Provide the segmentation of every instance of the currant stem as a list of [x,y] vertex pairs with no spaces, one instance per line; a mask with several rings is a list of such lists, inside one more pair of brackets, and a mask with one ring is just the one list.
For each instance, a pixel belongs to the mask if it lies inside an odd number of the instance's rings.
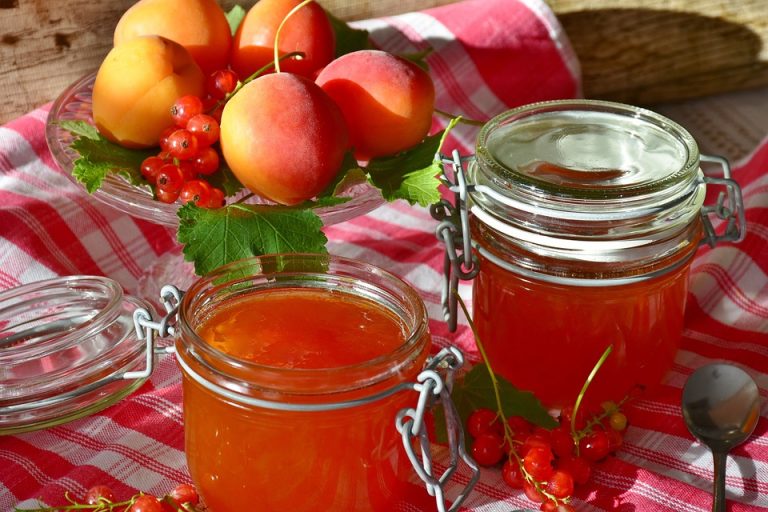
[[580,433],[576,430],[576,425],[577,413],[588,388],[599,370],[605,362],[613,349],[612,343],[605,350],[591,371],[578,395],[572,411],[571,422],[571,434],[575,441],[577,453],[578,454],[579,445],[578,441],[584,436],[579,436]]
[[280,59],[278,58],[279,54],[278,44],[280,33],[287,20],[299,10],[314,0],[305,0],[299,4],[289,11],[287,15],[283,19],[276,30],[274,42],[274,66],[277,73],[281,72],[279,63]]
[[462,123],[475,126],[482,126],[486,124],[485,122],[466,118],[462,116],[456,116],[447,112],[438,109],[434,109],[434,112],[445,117],[454,118],[459,119],[459,122]]

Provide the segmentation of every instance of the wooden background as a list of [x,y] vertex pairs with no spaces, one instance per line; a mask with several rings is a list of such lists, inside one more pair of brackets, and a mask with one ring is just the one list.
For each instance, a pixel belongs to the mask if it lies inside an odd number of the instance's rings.
[[[585,96],[642,104],[655,104],[768,84],[768,0],[549,0],[550,4],[562,23],[582,62]],[[76,78],[97,67],[110,48],[114,26],[122,13],[135,0],[0,0],[0,90],[4,98],[0,102],[0,124],[54,98]],[[345,19],[359,19],[420,9],[452,0],[319,0],[330,11]],[[227,9],[236,2],[224,0],[221,4]],[[253,0],[237,1],[246,8]]]

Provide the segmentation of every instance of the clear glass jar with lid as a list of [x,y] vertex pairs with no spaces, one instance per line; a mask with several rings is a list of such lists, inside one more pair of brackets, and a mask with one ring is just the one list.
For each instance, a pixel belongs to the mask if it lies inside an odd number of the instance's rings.
[[[160,290],[166,315],[156,321],[148,302],[124,295],[118,283],[101,277],[75,276],[28,284],[0,293],[0,435],[49,427],[102,410],[139,387],[152,373],[156,354],[174,353],[181,373],[186,455],[191,477],[210,511],[223,512],[247,509],[255,503],[264,511],[302,510],[389,511],[413,498],[415,475],[434,497],[438,511],[456,511],[479,478],[479,469],[465,451],[461,424],[449,396],[454,373],[464,362],[460,351],[449,347],[431,356],[426,310],[417,292],[401,279],[372,265],[333,256],[292,254],[263,256],[231,263],[196,281],[185,294],[170,285]],[[425,415],[437,403],[443,405],[451,459],[442,472],[432,465]],[[462,490],[449,507],[443,490],[461,461],[471,470]],[[154,343],[157,338],[174,337],[174,344]]]
[[[613,351],[591,385],[587,398],[595,402],[621,398],[634,387],[653,388],[672,364],[681,340],[691,261],[702,241],[739,240],[745,231],[740,192],[722,159],[701,156],[693,138],[683,127],[651,111],[622,104],[585,100],[566,100],[527,105],[499,115],[483,126],[477,140],[476,153],[463,173],[464,161],[455,156],[457,210],[447,205],[433,213],[444,222],[438,230],[440,238],[448,241],[446,313],[456,315],[451,296],[457,277],[473,278],[473,319],[494,368],[519,388],[530,390],[551,407],[572,405],[588,374],[609,345]],[[699,162],[706,160],[723,164],[725,178],[705,177]],[[726,186],[715,205],[704,206],[708,185]],[[726,221],[719,235],[708,218],[713,212]],[[457,246],[464,242],[464,261]]]

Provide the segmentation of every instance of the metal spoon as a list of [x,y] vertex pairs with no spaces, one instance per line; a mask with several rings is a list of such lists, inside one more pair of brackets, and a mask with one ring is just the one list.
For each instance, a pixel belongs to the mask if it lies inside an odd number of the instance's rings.
[[707,365],[696,370],[689,378],[684,387],[682,397],[682,412],[689,431],[712,451],[714,464],[714,483],[713,512],[725,512],[725,471],[727,454],[732,448],[746,440],[752,433],[760,416],[759,390],[753,379],[741,369],[729,364],[716,363]]

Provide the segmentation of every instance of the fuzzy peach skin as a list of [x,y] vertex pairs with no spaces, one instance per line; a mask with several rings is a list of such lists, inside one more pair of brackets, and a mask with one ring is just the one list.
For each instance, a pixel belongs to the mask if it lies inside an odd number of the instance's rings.
[[114,47],[139,36],[158,35],[177,42],[187,49],[206,75],[227,67],[232,43],[231,30],[224,13],[215,0],[140,0],[126,11],[120,19],[114,33]]
[[319,73],[316,82],[340,107],[348,126],[355,155],[361,159],[394,154],[418,144],[428,134],[431,124],[435,98],[434,84],[426,71],[411,62],[386,52],[375,50],[363,50],[344,55],[333,61]]
[[328,186],[339,170],[348,146],[348,134],[341,112],[331,99],[312,81],[297,75],[283,72],[259,77],[246,85],[228,101],[223,111],[220,128],[220,143],[225,160],[237,178],[251,191],[281,204],[293,205],[314,197]]
[[[313,2],[300,8],[288,19],[280,32],[278,46],[280,56],[297,50],[305,55],[300,59],[285,59],[280,64],[282,70],[310,77],[334,58],[335,48],[335,35],[327,15],[320,5]],[[234,38],[231,62],[232,67],[243,80],[264,66],[274,61],[274,43],[277,30],[280,24],[292,9],[301,3],[301,0],[259,0],[248,12],[238,29]]]
[[205,78],[201,70],[182,45],[158,36],[143,36],[124,43],[112,49],[102,63],[96,75],[92,98],[93,119],[99,132],[108,139],[125,147],[136,148],[156,146],[162,131],[174,123],[169,109],[179,97],[190,94],[200,96],[204,93]]

